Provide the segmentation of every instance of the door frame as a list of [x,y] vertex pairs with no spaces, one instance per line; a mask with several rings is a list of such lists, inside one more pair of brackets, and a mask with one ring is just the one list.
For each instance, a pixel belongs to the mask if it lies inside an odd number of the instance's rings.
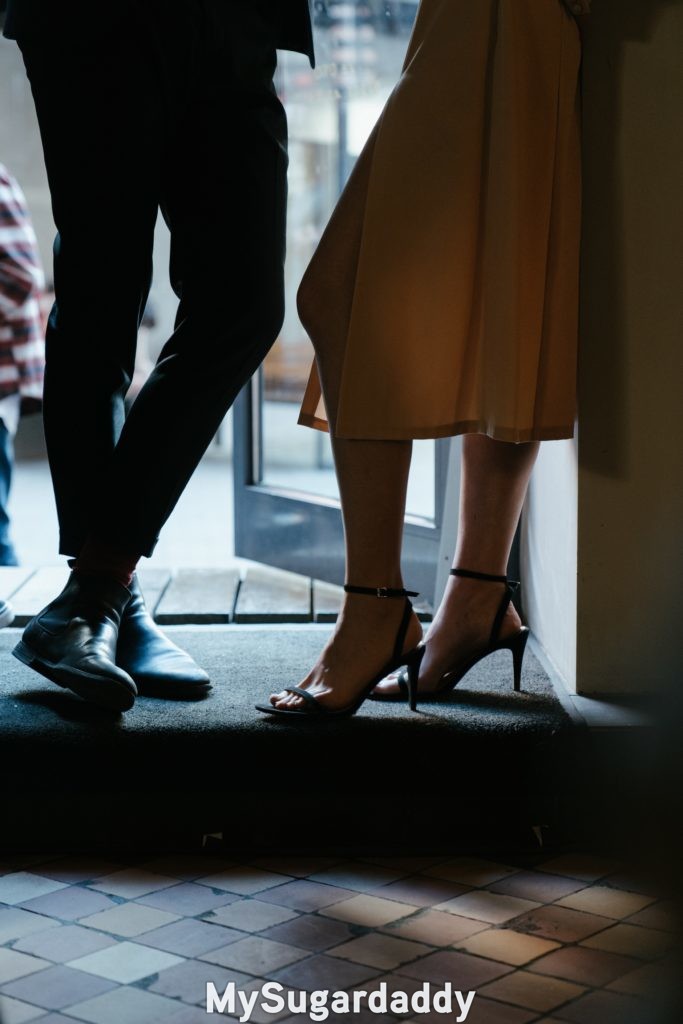
[[[263,484],[262,479],[263,453],[262,415],[263,375],[260,369],[241,392],[234,406],[234,466],[235,554],[239,556],[336,584],[343,584],[345,563],[343,530],[340,505],[337,499],[307,494],[298,490]],[[442,535],[449,463],[450,439],[435,441],[435,517],[433,521],[414,516],[406,516],[402,560],[406,587],[419,591],[424,600],[432,604],[434,599],[438,562],[442,545]]]

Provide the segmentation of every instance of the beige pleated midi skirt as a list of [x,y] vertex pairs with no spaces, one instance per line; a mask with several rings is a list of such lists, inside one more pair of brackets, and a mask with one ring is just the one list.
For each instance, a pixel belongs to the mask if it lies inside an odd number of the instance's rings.
[[[362,157],[370,162],[357,263],[351,276],[350,313],[334,432],[341,438],[386,440],[440,437],[475,431],[511,443],[572,437],[575,422],[581,185],[579,74],[581,54],[579,28],[560,0],[422,0],[403,70]],[[314,362],[298,422],[321,429],[329,429],[317,369]]]

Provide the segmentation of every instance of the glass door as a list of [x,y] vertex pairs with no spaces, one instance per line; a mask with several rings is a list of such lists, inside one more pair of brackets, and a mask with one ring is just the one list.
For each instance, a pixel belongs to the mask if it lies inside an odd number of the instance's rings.
[[[259,373],[241,395],[235,411],[236,554],[337,583],[343,580],[343,539],[338,495],[328,435],[297,425],[298,413],[313,356],[312,346],[296,315],[297,286],[356,159],[400,73],[418,2],[363,0],[344,2],[316,3],[315,24],[317,67],[313,72],[303,56],[281,53],[277,85],[289,113],[290,155],[286,293],[287,309],[283,330]],[[408,495],[404,553],[405,579],[431,601],[438,558],[448,442],[420,441],[415,443]]]

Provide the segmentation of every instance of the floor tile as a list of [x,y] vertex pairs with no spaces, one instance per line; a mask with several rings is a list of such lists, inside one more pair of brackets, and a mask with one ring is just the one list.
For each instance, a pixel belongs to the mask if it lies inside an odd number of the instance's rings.
[[103,877],[90,886],[95,890],[128,899],[135,899],[166,888],[176,884],[176,879],[151,872],[138,868],[128,868]]
[[58,927],[60,923],[48,917],[16,907],[0,908],[0,945],[13,940],[21,938],[34,932],[44,931],[48,928]]
[[316,955],[273,974],[272,977],[287,987],[312,991],[318,989],[336,990],[349,988],[377,975],[377,969],[321,954]]
[[244,937],[242,932],[194,918],[186,918],[145,933],[137,938],[138,942],[182,956],[191,957],[225,946]]
[[277,942],[258,936],[250,936],[219,949],[203,954],[200,959],[227,967],[253,975],[268,975],[306,956],[306,952],[300,948]]
[[483,859],[461,857],[443,863],[427,869],[423,874],[456,882],[473,887],[483,887],[507,877],[516,872],[516,868]]
[[[262,1000],[259,991],[266,982],[264,978],[254,978],[239,987],[247,997],[255,991],[259,994],[250,1017],[250,1024],[276,1024],[290,1015],[290,1011],[287,1005],[279,1012],[270,1012],[261,1006]],[[234,1016],[228,1014],[228,1020],[238,1020],[243,1013],[236,1009]],[[287,991],[280,993],[281,997],[287,999]],[[310,1018],[306,1015],[299,1020],[305,1020]]]
[[82,888],[78,886],[69,886],[52,893],[33,899],[22,904],[23,908],[64,920],[73,921],[85,916],[108,908],[114,905],[109,897],[88,888]]
[[324,908],[340,902],[355,895],[352,891],[329,885],[313,882],[306,879],[298,879],[261,894],[261,899],[274,904],[306,912],[310,912]]
[[164,1018],[164,1024],[206,1024],[207,1018],[206,1012],[203,1008],[188,1006],[184,1006]]
[[311,877],[311,881],[334,885],[357,892],[371,892],[380,887],[400,879],[404,873],[375,865],[356,862],[346,862],[313,874]]
[[49,961],[12,949],[0,948],[0,985],[31,974],[50,966]]
[[96,998],[81,1002],[69,1008],[69,1015],[92,1024],[148,1024],[159,1024],[168,1021],[173,1013],[178,1012],[178,1004],[157,994],[136,988],[119,987]]
[[384,886],[373,894],[383,897],[408,903],[419,907],[431,907],[456,897],[468,891],[468,886],[442,879],[428,877],[423,875],[413,875]]
[[448,950],[443,950],[431,954],[412,964],[401,967],[401,973],[414,978],[439,984],[443,984],[444,979],[456,979],[458,988],[464,990],[475,990],[487,983],[510,972],[511,968],[507,965],[487,960],[467,954]]
[[10,997],[0,994],[0,1018],[3,1024],[23,1024],[36,1018],[44,1016],[44,1009]]
[[[537,1022],[539,1017],[536,1012],[486,999],[477,994],[467,1015],[467,1024],[527,1024],[532,1021]],[[455,1021],[455,1015],[451,1018],[445,1018],[443,1014],[433,1012],[410,1018],[417,1024],[442,1024],[446,1020]]]
[[276,873],[296,877],[306,877],[334,866],[342,862],[341,858],[327,857],[307,857],[269,856],[257,858],[252,861],[253,866]]
[[665,931],[679,932],[681,928],[680,917],[671,903],[667,901],[659,901],[629,917],[626,923],[639,925]]
[[638,965],[638,960],[599,950],[590,949],[580,946],[570,946],[551,953],[534,963],[529,969],[533,972],[557,977],[595,987],[600,987],[631,970]]
[[545,871],[553,874],[564,875],[591,883],[596,881],[618,870],[620,866],[618,862],[588,855],[576,854],[568,854],[553,858],[538,865],[536,870]]
[[285,883],[290,881],[289,877],[253,867],[241,865],[235,865],[219,872],[202,877],[198,881],[203,885],[241,895],[252,895]]
[[[528,1024],[528,1022],[538,1020],[536,1011],[530,1010],[493,1001],[479,995],[475,997],[470,1011],[466,1019],[468,1024]],[[443,1017],[440,1018],[439,1024],[443,1021]]]
[[515,966],[521,966],[558,948],[558,943],[505,929],[489,929],[454,944],[457,948],[473,954]]
[[21,871],[0,876],[0,903],[13,906],[46,894],[54,892],[64,887],[64,883],[32,873]]
[[492,891],[545,903],[549,903],[571,894],[585,887],[586,883],[579,880],[566,877],[538,871],[521,871],[516,874],[487,886]]
[[449,858],[443,856],[417,855],[407,856],[374,856],[359,858],[362,862],[373,863],[407,875],[411,875],[424,872],[431,868],[447,862]]
[[177,920],[179,916],[157,909],[132,902],[111,907],[105,911],[87,916],[80,919],[80,923],[90,928],[97,929],[121,937],[132,938]]
[[648,873],[644,873],[629,871],[618,871],[609,876],[608,883],[610,886],[638,893],[644,895],[656,896],[659,891],[659,883]]
[[190,882],[177,884],[170,888],[144,896],[136,901],[142,905],[149,906],[182,916],[196,916],[226,905],[238,899],[236,895],[226,892],[214,892],[208,887]]
[[633,997],[617,993],[598,990],[588,993],[578,1000],[554,1013],[563,1021],[567,1021],[573,1024],[642,1024],[645,1018],[643,1002]]
[[222,871],[233,866],[234,862],[224,858],[199,854],[194,855],[168,854],[143,862],[140,866],[147,871],[183,881],[194,881],[198,878]]
[[514,921],[514,930],[531,934],[561,942],[576,942],[610,926],[611,919],[552,905],[540,908]]
[[639,964],[636,968],[612,980],[606,987],[610,990],[632,995],[650,997],[655,993],[662,995],[678,989],[680,985],[678,965],[660,962]]
[[341,943],[351,938],[354,934],[347,924],[317,915],[303,915],[269,929],[262,933],[266,938],[296,946],[314,952],[319,952]]
[[383,929],[386,933],[436,946],[449,946],[487,929],[488,925],[482,922],[445,912],[430,909],[419,914],[396,922]]
[[[40,1011],[43,1015],[39,1019],[41,1024],[73,1024],[74,1020],[73,1018],[64,1015],[58,1012],[49,1012],[48,1014],[44,1014],[44,1011],[41,1007]],[[4,1024],[4,1017],[3,1020],[3,1024]]]
[[329,956],[339,957],[380,969],[391,970],[430,952],[429,946],[380,933],[370,933],[344,943],[327,952]]
[[113,988],[113,982],[72,968],[66,965],[58,965],[49,967],[40,973],[40,983],[36,984],[36,979],[30,976],[11,983],[3,987],[3,994],[40,1006],[47,1010],[62,1010],[81,1000],[90,998]]
[[150,976],[182,962],[181,957],[135,943],[124,941],[110,947],[71,961],[68,966],[122,984],[129,984]]
[[499,979],[481,989],[481,994],[487,997],[541,1012],[551,1011],[572,999],[578,998],[585,991],[585,987],[559,979],[545,977],[520,970]]
[[70,924],[33,933],[15,942],[13,948],[57,963],[62,963],[115,944],[114,939],[87,928]]
[[197,960],[186,960],[185,962],[165,970],[148,986],[147,991],[154,992],[175,999],[180,999],[189,1004],[197,1005],[205,1004],[207,983],[212,982],[220,993],[232,981],[240,988],[252,980],[249,975]]
[[322,915],[329,916],[355,924],[371,927],[380,927],[414,912],[417,908],[408,904],[401,903],[366,894],[361,894],[319,911]]
[[616,919],[622,919],[643,910],[647,906],[655,902],[653,898],[634,893],[605,886],[595,885],[565,897],[557,901],[557,905]]
[[234,928],[249,932],[257,932],[295,918],[298,914],[291,909],[253,899],[243,899],[211,912],[206,919],[223,925],[227,927]]
[[653,959],[662,955],[675,944],[675,938],[671,933],[667,933],[634,925],[619,923],[598,934],[585,939],[581,944],[589,948],[602,949],[606,951],[642,959]]
[[495,893],[484,890],[471,891],[439,905],[435,909],[448,912],[493,924],[502,924],[536,909],[541,905],[536,902]]
[[63,857],[40,865],[40,874],[44,876],[70,885],[95,881],[122,868],[120,864],[101,858],[87,857]]

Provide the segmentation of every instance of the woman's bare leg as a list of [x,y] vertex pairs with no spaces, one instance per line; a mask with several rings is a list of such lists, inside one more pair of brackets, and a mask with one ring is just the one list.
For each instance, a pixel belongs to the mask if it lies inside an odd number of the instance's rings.
[[[539,449],[538,443],[515,444],[494,440],[486,436],[473,434],[464,436],[458,541],[453,566],[498,575],[505,575],[511,547],[532,471]],[[443,674],[467,656],[486,644],[494,617],[504,591],[503,585],[457,577],[450,577],[440,606],[427,634],[427,649],[420,671],[420,690],[426,692],[436,687]],[[502,637],[513,633],[522,625],[516,610],[510,606],[502,627]],[[391,677],[377,687],[378,693],[397,693],[396,681]]]
[[[356,167],[301,285],[299,296],[300,315],[313,341],[329,421],[344,522],[347,566],[346,581],[355,585],[394,588],[403,586],[400,560],[407,482],[413,443],[347,440],[334,437],[334,427],[358,256],[372,143],[372,137]],[[400,599],[384,599],[362,595],[347,595],[333,636],[301,685],[312,690],[324,705],[334,709],[349,705],[367,683],[381,671],[391,655],[405,603]],[[303,703],[300,697],[282,692],[270,698],[277,707],[296,708]],[[415,646],[421,638],[421,628],[415,616],[409,627],[405,650]]]

